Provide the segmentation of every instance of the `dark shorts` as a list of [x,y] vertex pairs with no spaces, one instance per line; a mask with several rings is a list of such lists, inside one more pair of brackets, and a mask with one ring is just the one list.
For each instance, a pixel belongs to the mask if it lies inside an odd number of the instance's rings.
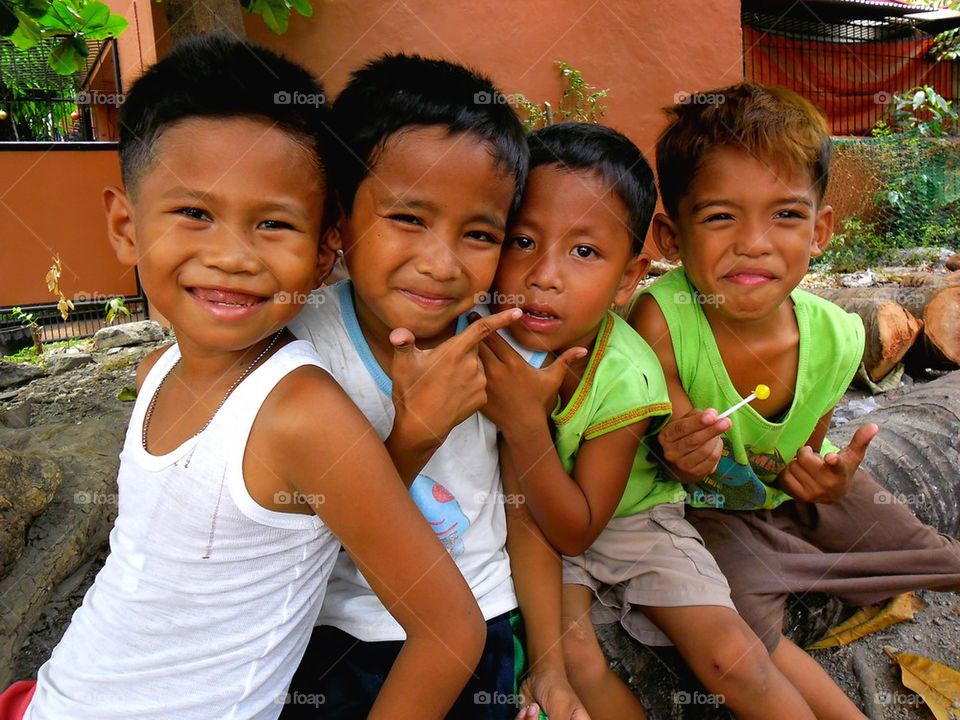
[[[285,706],[280,716],[282,720],[357,720],[366,718],[402,646],[403,641],[363,642],[333,626],[318,626],[314,630],[304,656],[292,681]],[[526,670],[522,620],[518,611],[514,610],[487,621],[487,638],[483,654],[472,676],[448,714],[448,718],[486,720],[512,720],[516,714],[520,682]],[[429,683],[429,677],[423,677],[423,683]]]

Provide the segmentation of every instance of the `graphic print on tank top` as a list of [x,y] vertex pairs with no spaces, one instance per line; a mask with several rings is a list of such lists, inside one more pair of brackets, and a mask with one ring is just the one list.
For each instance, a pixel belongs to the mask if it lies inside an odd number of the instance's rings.
[[447,488],[425,475],[419,474],[411,486],[410,491],[413,500],[451,556],[455,559],[465,551],[462,537],[470,525],[470,521],[463,512],[457,499]]
[[755,452],[753,446],[748,445],[744,446],[749,464],[743,464],[736,461],[732,445],[727,438],[722,437],[723,451],[716,470],[703,480],[691,486],[688,495],[693,502],[707,504],[718,509],[741,510],[749,510],[763,507],[766,497],[766,485],[772,485],[786,465],[780,453],[775,447],[772,452]]

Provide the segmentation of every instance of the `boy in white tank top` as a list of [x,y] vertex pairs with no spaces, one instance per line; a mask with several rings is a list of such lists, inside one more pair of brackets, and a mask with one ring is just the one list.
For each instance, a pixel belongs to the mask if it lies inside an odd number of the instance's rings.
[[465,580],[419,513],[374,430],[327,372],[311,344],[297,340],[284,328],[336,258],[323,236],[327,110],[322,89],[305,70],[264,49],[213,35],[177,47],[134,85],[121,111],[121,163],[125,188],[104,190],[109,237],[122,263],[137,267],[150,304],[172,324],[178,343],[147,356],[137,372],[139,394],[121,455],[118,516],[110,537],[111,553],[35,684],[19,683],[0,698],[10,716],[31,720],[276,718],[285,704],[309,704],[322,716],[324,697],[289,695],[288,684],[308,642],[341,542],[404,631],[407,639],[369,716],[383,718],[442,718],[469,677],[484,645],[484,620]]

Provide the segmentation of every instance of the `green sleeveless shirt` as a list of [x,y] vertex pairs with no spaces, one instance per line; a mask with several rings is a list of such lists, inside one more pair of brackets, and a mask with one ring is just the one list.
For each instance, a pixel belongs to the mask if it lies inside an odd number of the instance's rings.
[[[790,497],[772,485],[779,474],[811,436],[820,418],[833,409],[847,388],[860,363],[864,347],[864,328],[859,316],[844,311],[832,303],[800,289],[794,289],[791,295],[799,329],[799,354],[797,378],[793,401],[788,411],[776,422],[768,421],[748,404],[731,415],[732,428],[723,435],[723,454],[716,471],[699,483],[687,485],[687,501],[691,506],[744,510],[776,507]],[[699,294],[681,267],[668,273],[642,291],[653,296],[664,316],[670,333],[681,383],[694,407],[699,409],[714,408],[720,413],[741,400],[728,375],[708,321],[698,300]],[[821,453],[836,451],[836,447],[825,441]],[[763,368],[757,367],[757,383],[765,382]]]
[[659,504],[683,501],[687,492],[679,482],[659,478],[659,465],[646,444],[669,418],[671,406],[664,376],[657,356],[645,341],[620,317],[608,312],[601,324],[585,371],[575,391],[565,407],[556,409],[551,416],[555,426],[554,443],[565,472],[572,473],[580,446],[583,442],[648,418],[653,418],[635,458],[624,494],[614,514],[619,517],[638,513]]

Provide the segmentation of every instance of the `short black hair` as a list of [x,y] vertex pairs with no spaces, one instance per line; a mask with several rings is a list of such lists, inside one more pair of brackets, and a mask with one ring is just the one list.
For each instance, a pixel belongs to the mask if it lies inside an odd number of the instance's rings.
[[133,85],[120,108],[120,155],[122,178],[128,192],[134,193],[144,170],[150,166],[153,146],[164,131],[177,122],[192,117],[222,118],[235,117],[260,118],[275,125],[312,151],[321,171],[326,170],[329,145],[327,122],[330,110],[322,86],[306,69],[267,49],[216,32],[201,36],[191,36],[177,43],[167,55],[144,73]]
[[545,127],[530,134],[528,138],[530,149],[530,169],[545,165],[556,165],[571,171],[588,170],[597,173],[619,197],[627,210],[633,255],[640,254],[656,206],[657,194],[653,171],[641,152],[633,142],[620,133],[608,127],[587,123],[566,122]]
[[528,152],[522,125],[504,95],[485,77],[460,65],[440,60],[405,54],[385,54],[352,73],[349,82],[334,101],[331,123],[336,139],[331,157],[334,167],[331,173],[331,182],[344,214],[350,215],[358,187],[371,172],[387,140],[398,131],[417,126],[439,126],[447,128],[450,133],[471,132],[487,143],[497,164],[516,179],[516,188],[510,214],[518,207],[527,173]]

